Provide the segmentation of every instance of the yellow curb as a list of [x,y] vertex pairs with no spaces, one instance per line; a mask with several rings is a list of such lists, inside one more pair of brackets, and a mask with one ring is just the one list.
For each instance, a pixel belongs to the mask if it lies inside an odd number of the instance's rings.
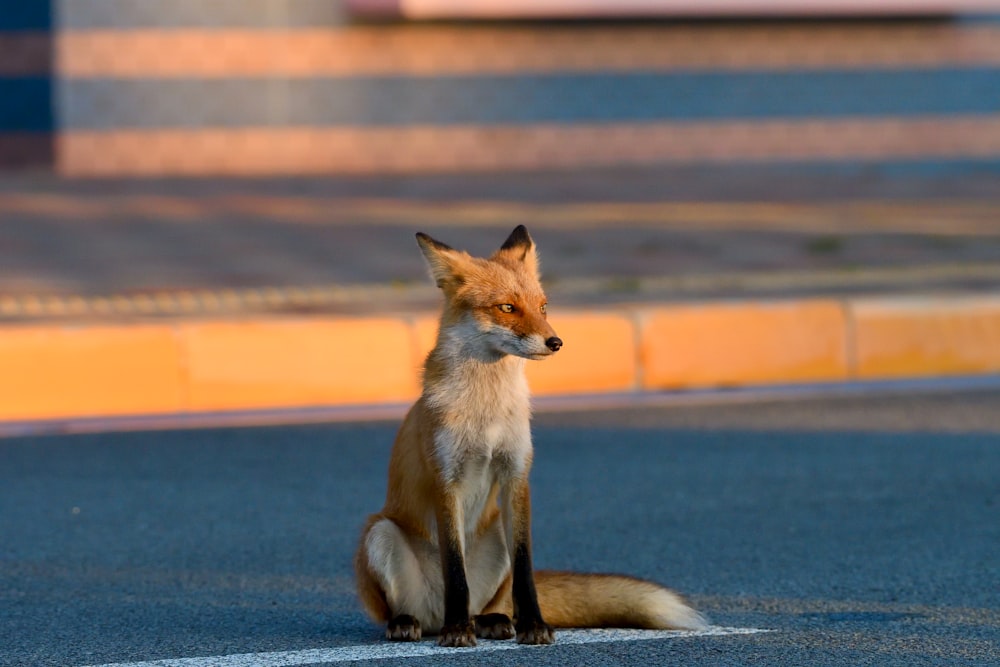
[[[236,321],[184,321],[162,325],[0,327],[0,422],[69,418],[408,402],[419,393],[419,370],[437,335],[436,315],[411,318],[266,318]],[[529,381],[536,395],[550,395],[911,377],[1000,372],[1000,297],[952,299],[862,299],[845,301],[814,299],[773,302],[716,303],[552,314],[551,322],[566,345],[555,358],[528,364]]]
[[642,314],[641,361],[644,374],[642,388],[650,390],[757,384],[848,380],[848,367],[845,318],[842,305],[836,301],[791,301],[793,302],[715,304],[669,307],[648,310]]
[[634,326],[631,318],[621,314],[607,313],[570,313],[550,316],[550,322],[565,345],[555,356],[540,362],[528,362],[527,375],[532,392],[537,395],[549,395],[629,391],[635,389],[638,370]]
[[1000,371],[1000,297],[953,298],[907,298],[858,300],[851,304],[851,314],[854,321],[857,377],[863,379],[987,373]]
[[181,375],[181,355],[173,330],[168,326],[90,327],[48,326],[40,327],[0,329],[0,420],[8,421],[101,415],[145,414],[178,412],[184,408],[184,391]]
[[412,350],[409,324],[390,318],[348,319],[330,319],[264,320],[240,322],[193,323],[180,326],[179,335],[188,360],[189,409],[196,411],[252,409],[256,408],[368,403],[407,400],[417,395],[417,384],[412,369]]
[[416,318],[413,322],[415,341],[415,356],[414,360],[416,372],[420,371],[427,356],[435,345],[438,331],[439,317],[435,315],[424,315]]

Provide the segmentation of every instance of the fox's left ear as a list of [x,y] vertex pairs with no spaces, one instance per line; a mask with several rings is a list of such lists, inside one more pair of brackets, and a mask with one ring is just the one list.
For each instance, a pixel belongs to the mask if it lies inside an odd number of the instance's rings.
[[428,264],[432,276],[438,287],[446,290],[455,288],[464,282],[464,273],[470,259],[467,253],[456,250],[447,245],[436,240],[424,233],[418,232],[416,236],[418,244]]
[[501,247],[494,256],[494,259],[504,258],[523,263],[531,273],[537,275],[538,271],[538,259],[535,245],[525,226],[521,224],[515,228]]

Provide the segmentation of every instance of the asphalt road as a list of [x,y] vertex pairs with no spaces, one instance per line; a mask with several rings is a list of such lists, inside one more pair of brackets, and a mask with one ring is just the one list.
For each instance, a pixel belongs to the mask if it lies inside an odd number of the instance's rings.
[[[533,473],[535,556],[537,567],[618,571],[659,580],[685,593],[718,626],[771,630],[760,634],[652,638],[524,649],[375,659],[371,664],[734,665],[997,665],[1000,657],[1000,392],[931,396],[875,396],[543,414],[535,420],[536,461]],[[194,661],[188,666],[318,663],[335,654],[274,652],[343,649],[339,658],[377,655],[382,630],[363,618],[354,599],[350,560],[361,523],[383,500],[383,477],[394,424],[378,423],[52,436],[0,440],[0,666],[82,665],[247,654],[236,662]]]

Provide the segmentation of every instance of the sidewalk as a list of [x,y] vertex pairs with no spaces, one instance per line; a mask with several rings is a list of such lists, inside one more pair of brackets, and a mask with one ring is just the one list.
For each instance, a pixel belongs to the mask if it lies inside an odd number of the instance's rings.
[[0,372],[0,421],[403,402],[417,394],[416,371],[433,340],[438,299],[412,236],[418,230],[476,254],[490,254],[515,224],[526,223],[540,249],[553,322],[567,346],[555,360],[529,368],[533,389],[539,395],[670,390],[703,387],[1000,372],[1000,174],[988,165],[964,170],[879,169],[685,168],[459,176],[225,181],[60,181],[45,176],[5,175],[0,182]]

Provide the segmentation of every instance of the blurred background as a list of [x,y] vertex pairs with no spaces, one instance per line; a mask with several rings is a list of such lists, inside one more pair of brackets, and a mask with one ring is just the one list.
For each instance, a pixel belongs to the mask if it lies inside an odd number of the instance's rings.
[[[13,298],[96,297],[161,291],[299,287],[298,307],[371,307],[366,295],[335,294],[331,287],[361,284],[425,287],[424,270],[411,236],[419,228],[483,253],[510,227],[524,221],[541,241],[549,281],[575,299],[730,291],[736,277],[754,289],[752,271],[867,268],[996,261],[1000,160],[1000,15],[978,14],[996,2],[779,2],[588,1],[498,2],[287,0],[59,0],[18,4],[0,16],[0,288],[7,316],[17,315]],[[829,289],[830,276],[792,276],[767,289]],[[950,279],[973,283],[992,270],[966,266]],[[917,280],[904,273],[870,276],[870,284]],[[270,293],[272,308],[292,297]]]
[[145,321],[182,316],[427,312],[438,302],[412,238],[418,229],[477,254],[492,252],[515,224],[526,223],[539,245],[552,308],[811,295],[995,293],[1000,281],[1000,2],[992,0],[543,1],[353,0],[53,0],[16,3],[0,12],[0,325]]

